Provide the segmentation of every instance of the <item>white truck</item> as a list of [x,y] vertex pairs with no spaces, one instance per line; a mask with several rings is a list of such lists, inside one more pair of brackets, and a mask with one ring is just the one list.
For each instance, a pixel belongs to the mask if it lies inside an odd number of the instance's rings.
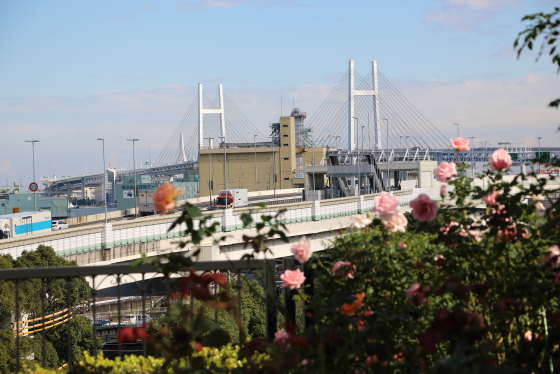
[[225,190],[220,190],[217,198],[216,199],[216,208],[221,209],[228,209],[235,208],[244,207],[248,205],[248,193],[247,189],[229,189]]
[[139,191],[138,202],[138,210],[139,214],[144,215],[154,214],[154,204],[153,199],[155,191],[141,191],[140,193]]
[[0,215],[0,239],[4,239],[24,235],[29,235],[35,233],[51,231],[52,229],[52,217],[50,211],[46,210],[47,211],[33,212],[23,212],[4,215]]

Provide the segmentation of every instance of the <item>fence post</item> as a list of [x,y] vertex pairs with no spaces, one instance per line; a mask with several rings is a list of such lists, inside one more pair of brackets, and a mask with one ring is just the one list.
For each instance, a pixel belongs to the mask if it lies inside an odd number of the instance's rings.
[[71,279],[69,276],[66,280],[66,285],[67,289],[66,294],[66,302],[68,311],[67,318],[67,347],[68,353],[67,357],[69,370],[73,367],[72,360],[72,331],[71,327],[72,315],[71,294],[72,284]]
[[15,302],[16,324],[15,323],[16,331],[16,372],[19,373],[20,369],[20,344],[19,325],[20,317],[19,312],[20,314],[19,307],[19,279],[15,279],[15,298],[16,298]]
[[277,309],[276,298],[275,275],[275,260],[274,259],[270,260],[266,260],[264,267],[264,278],[266,298],[266,327],[267,337],[269,341],[272,341],[277,328]]
[[[314,260],[311,258],[304,267],[304,274],[305,278],[304,285],[304,293],[311,298],[314,294],[314,269],[310,266]],[[305,317],[305,327],[313,325],[313,320],[312,318],[308,316],[308,312],[312,314],[313,312],[312,310],[308,310],[305,307],[304,311]]]

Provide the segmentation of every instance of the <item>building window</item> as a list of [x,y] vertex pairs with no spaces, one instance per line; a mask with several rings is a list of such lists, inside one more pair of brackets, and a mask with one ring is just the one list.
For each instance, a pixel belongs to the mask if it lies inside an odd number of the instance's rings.
[[284,146],[290,146],[288,144],[284,144]]
[[284,158],[284,160],[289,160],[289,158]]
[[283,125],[283,127],[288,127],[288,125]]
[[284,180],[289,180],[289,178],[284,178]]

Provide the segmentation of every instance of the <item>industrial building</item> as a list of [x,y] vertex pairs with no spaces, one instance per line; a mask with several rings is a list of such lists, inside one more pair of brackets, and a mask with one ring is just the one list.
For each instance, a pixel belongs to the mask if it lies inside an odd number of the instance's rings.
[[[268,142],[240,143],[232,143],[222,142],[215,144],[212,138],[205,138],[206,141],[199,151],[200,196],[216,195],[218,191],[228,188],[243,188],[249,191],[257,191],[294,188],[304,188],[306,184],[311,182],[305,180],[305,165],[325,163],[326,157],[326,147],[313,147],[311,142],[307,140],[303,122],[305,115],[296,108],[292,111],[292,116],[281,117],[280,122],[271,125],[272,140]],[[324,176],[316,181],[316,187],[323,187],[326,180]]]

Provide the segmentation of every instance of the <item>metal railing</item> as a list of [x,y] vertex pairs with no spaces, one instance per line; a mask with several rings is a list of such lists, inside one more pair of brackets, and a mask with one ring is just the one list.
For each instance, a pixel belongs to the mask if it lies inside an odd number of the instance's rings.
[[[141,309],[142,321],[146,321],[147,311],[159,310],[169,316],[169,298],[162,298],[168,301],[166,305],[146,305],[145,298],[158,293],[168,295],[173,291],[176,279],[163,277],[156,267],[151,265],[142,265],[132,268],[130,263],[123,264],[100,266],[25,268],[0,270],[0,286],[6,282],[12,282],[15,295],[15,312],[11,325],[15,326],[14,331],[16,343],[16,368],[18,373],[21,367],[20,336],[36,333],[42,333],[42,366],[46,364],[46,343],[45,334],[50,322],[44,321],[53,311],[46,308],[47,298],[52,299],[48,294],[53,283],[58,280],[63,280],[65,291],[64,301],[61,296],[56,300],[60,309],[63,303],[69,317],[62,323],[66,323],[67,362],[72,366],[72,347],[71,314],[90,312],[94,342],[91,354],[97,355],[97,338],[104,338],[96,333],[96,322],[99,314],[96,310],[97,301],[104,296],[116,297],[117,315],[117,329],[110,334],[114,337],[119,335],[122,328],[123,306],[120,300],[132,294],[142,296]],[[266,333],[268,339],[272,340],[277,329],[278,297],[276,270],[278,262],[274,259],[255,260],[196,262],[193,268],[198,272],[227,272],[234,279],[237,274],[237,290],[238,302],[237,311],[240,321],[242,279],[252,273],[263,287],[265,299]],[[29,289],[29,285],[34,279],[40,286],[34,286],[32,293],[37,291],[36,300],[40,300],[41,313],[35,312],[35,315],[26,315],[20,304],[20,300],[22,288]],[[90,300],[74,306],[71,300],[72,289],[85,280],[89,282],[90,288]],[[295,306],[289,290],[285,290],[285,307],[287,320],[295,321]],[[116,351],[118,346],[118,357],[129,352],[129,348],[123,350],[123,343],[114,341],[110,350]],[[293,258],[286,258],[283,268],[296,268]],[[306,272],[306,285],[313,283],[313,275]],[[146,341],[137,343],[142,345],[141,353],[146,354]],[[217,286],[214,285],[214,294],[217,295]],[[37,321],[30,327],[32,320]],[[181,269],[186,273],[190,269]],[[217,312],[215,316],[217,323]]]

